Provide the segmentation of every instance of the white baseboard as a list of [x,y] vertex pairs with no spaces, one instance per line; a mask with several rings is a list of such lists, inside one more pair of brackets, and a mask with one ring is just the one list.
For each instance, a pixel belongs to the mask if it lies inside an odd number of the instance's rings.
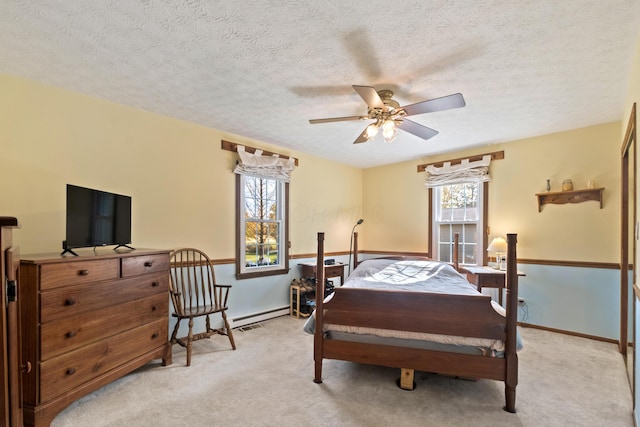
[[263,312],[246,315],[237,317],[229,320],[230,325],[232,329],[242,327],[254,323],[267,320],[289,314],[289,306]]

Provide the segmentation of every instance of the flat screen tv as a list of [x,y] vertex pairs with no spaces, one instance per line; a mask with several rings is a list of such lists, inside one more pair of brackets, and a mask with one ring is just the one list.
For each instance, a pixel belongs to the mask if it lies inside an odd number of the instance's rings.
[[66,239],[63,243],[63,254],[68,253],[75,255],[72,248],[106,246],[111,245],[124,246],[133,249],[127,244],[131,243],[131,197],[68,184],[66,198]]

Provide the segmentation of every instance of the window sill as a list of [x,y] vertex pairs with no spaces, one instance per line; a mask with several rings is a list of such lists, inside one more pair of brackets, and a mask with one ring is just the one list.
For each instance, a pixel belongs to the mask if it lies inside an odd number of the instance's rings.
[[240,280],[254,278],[259,277],[263,277],[277,275],[281,275],[288,274],[290,270],[289,268],[284,268],[280,269],[273,269],[261,271],[257,271],[242,273],[236,273],[236,279]]

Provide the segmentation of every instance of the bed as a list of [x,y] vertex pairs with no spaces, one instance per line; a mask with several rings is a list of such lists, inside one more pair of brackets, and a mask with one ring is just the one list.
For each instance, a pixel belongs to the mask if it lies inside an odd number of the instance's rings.
[[[521,345],[517,331],[518,278],[516,264],[516,234],[508,234],[507,238],[506,305],[504,309],[491,300],[490,296],[481,294],[470,284],[453,267],[421,257],[393,257],[357,262],[357,254],[354,263],[357,267],[342,286],[335,288],[333,293],[325,299],[323,286],[316,286],[316,309],[305,325],[305,331],[314,333],[314,382],[322,383],[323,359],[332,359],[397,368],[401,369],[399,383],[403,389],[412,389],[416,386],[413,380],[415,370],[468,378],[482,378],[505,382],[505,410],[514,414],[518,376],[517,350]],[[324,258],[324,233],[318,233],[317,265],[322,265]],[[324,269],[316,269],[316,283],[324,283]],[[408,282],[413,282],[409,291]]]

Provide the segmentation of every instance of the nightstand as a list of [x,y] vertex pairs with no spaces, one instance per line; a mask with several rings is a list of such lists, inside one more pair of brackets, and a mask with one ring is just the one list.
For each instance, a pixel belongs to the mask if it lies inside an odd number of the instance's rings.
[[[330,265],[325,265],[324,267],[325,279],[339,277],[341,287],[344,283],[344,269],[347,265],[343,263],[337,263]],[[315,278],[316,274],[316,263],[301,263],[299,265],[301,269],[301,276],[305,278]]]
[[[477,289],[480,292],[484,288],[496,288],[500,289],[498,293],[499,295],[498,302],[502,306],[503,294],[502,288],[503,290],[505,287],[506,270],[499,270],[486,266],[468,266],[466,267],[461,267],[461,270],[466,273],[467,280],[471,283],[476,285]],[[518,276],[524,276],[526,275],[518,270]]]

